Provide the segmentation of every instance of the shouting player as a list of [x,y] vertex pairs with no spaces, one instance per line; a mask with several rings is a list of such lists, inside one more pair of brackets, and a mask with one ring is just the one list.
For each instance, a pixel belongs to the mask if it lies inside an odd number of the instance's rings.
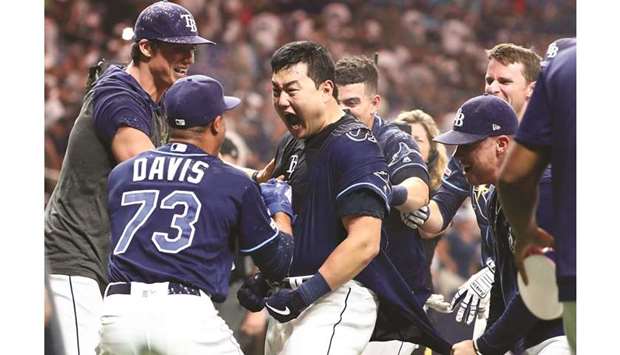
[[[418,326],[417,339],[443,353],[449,353],[451,347],[435,331],[403,278],[380,248],[380,243],[387,240],[381,237],[381,220],[389,210],[390,185],[386,162],[370,129],[353,116],[344,112],[338,104],[337,88],[334,84],[334,64],[325,48],[315,43],[304,41],[285,44],[272,57],[274,106],[291,134],[279,148],[274,176],[282,166],[293,188],[293,206],[298,217],[295,222],[295,253],[287,287],[293,289],[281,289],[264,302],[271,316],[280,322],[270,321],[266,345],[266,354],[312,354],[328,352],[343,354],[360,354],[373,333],[377,314],[377,296],[383,306],[388,307],[393,321],[389,330],[407,338],[407,329],[414,323]],[[251,309],[261,309],[264,296],[254,279],[250,279],[239,294],[242,304]]]
[[[218,315],[211,301],[222,302],[227,294],[233,256],[230,246],[237,243],[241,252],[252,256],[255,263],[267,277],[280,281],[288,271],[293,250],[293,238],[278,230],[261,198],[259,188],[245,174],[221,161],[217,156],[226,131],[223,113],[241,103],[238,98],[223,95],[222,85],[210,77],[195,75],[177,81],[165,94],[164,105],[170,126],[170,143],[156,150],[150,150],[120,164],[110,172],[108,200],[111,222],[111,253],[109,267],[110,283],[105,291],[104,310],[101,320],[101,352],[116,354],[134,353],[142,348],[168,354],[242,354],[227,324]],[[270,189],[270,195],[265,197],[266,201],[286,199],[286,190]]]
[[107,178],[110,171],[115,165],[141,152],[167,142],[168,128],[158,105],[161,95],[176,80],[186,76],[189,67],[194,61],[195,44],[213,44],[197,34],[197,26],[191,13],[181,6],[161,0],[141,11],[135,24],[132,60],[127,67],[111,66],[97,79],[91,75],[81,111],[70,133],[67,151],[57,184],[45,210],[45,251],[50,267],[50,283],[57,309],[67,354],[92,354],[97,344],[102,293],[107,283],[106,269],[109,250],[109,218],[106,208]]

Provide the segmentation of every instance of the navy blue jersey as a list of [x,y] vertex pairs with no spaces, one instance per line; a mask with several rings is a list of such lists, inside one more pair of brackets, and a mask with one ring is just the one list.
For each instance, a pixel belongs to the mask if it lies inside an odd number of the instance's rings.
[[559,297],[561,301],[576,301],[576,159],[576,45],[557,54],[541,72],[537,80],[534,91],[515,139],[521,144],[528,148],[550,153],[553,172],[553,192],[554,204],[561,207],[554,211],[555,243]]
[[[365,190],[375,195],[383,201],[388,209],[389,179],[387,164],[374,136],[369,129],[352,116],[347,115],[317,135],[305,141],[304,155],[306,190],[306,195],[301,200],[303,205],[294,207],[303,211],[298,217],[294,225],[295,245],[292,275],[307,275],[315,273],[328,256],[347,235],[337,210],[338,202],[354,191]],[[434,329],[411,289],[382,248],[379,254],[355,279],[376,293],[379,298],[378,320],[372,339],[377,341],[394,340],[405,340],[431,347],[438,352],[450,354],[450,346]],[[291,161],[290,157],[285,156],[283,161]],[[386,239],[383,232],[382,243]]]
[[[481,352],[486,353],[504,353],[509,350],[519,353],[526,349],[552,337],[563,335],[561,319],[546,321],[541,320],[532,314],[526,307],[518,292],[517,281],[517,272],[514,262],[514,240],[511,233],[510,226],[505,218],[495,189],[492,189],[492,194],[489,201],[487,214],[490,219],[495,239],[496,268],[494,289],[498,287],[501,295],[501,306],[493,305],[496,312],[501,314],[498,319],[488,326],[485,332],[478,341]],[[551,186],[552,180],[550,168],[547,168],[539,184],[540,196],[537,212],[537,219],[542,227],[552,232],[552,219],[553,203],[551,193]]]
[[222,302],[227,294],[233,255],[237,248],[243,253],[253,253],[273,241],[279,233],[262,200],[258,186],[240,171],[225,164],[218,158],[207,154],[196,146],[174,143],[141,154],[118,165],[109,176],[108,206],[111,220],[111,253],[109,265],[109,282],[124,281],[135,281],[148,283],[174,281],[185,283],[199,288],[210,294],[215,301]]
[[464,175],[462,166],[456,158],[452,156],[444,172],[442,179],[442,183],[436,193],[432,196],[432,200],[436,202],[441,213],[444,222],[443,229],[447,227],[466,198],[470,197],[482,238],[481,247],[482,264],[484,265],[490,259],[494,259],[493,253],[494,251],[492,229],[487,214],[487,208],[491,195],[494,190],[494,186],[488,185],[471,186],[466,179]]
[[112,65],[104,72],[94,88],[93,105],[93,120],[98,136],[106,142],[110,143],[118,128],[126,126],[138,129],[150,137],[152,129],[158,129],[151,124],[153,112],[159,112],[160,108],[149,96],[135,79],[120,67]]
[[[424,246],[418,231],[408,227],[403,223],[398,209],[392,209],[383,222],[382,227],[387,237],[385,243],[385,250],[392,261],[397,266],[405,280],[413,291],[422,306],[432,291],[428,287],[427,278],[429,274]],[[425,163],[419,151],[419,147],[412,136],[399,129],[396,125],[387,122],[375,115],[372,131],[378,142],[388,165],[389,180],[392,185],[398,185],[408,178],[417,177],[428,184],[429,174]]]

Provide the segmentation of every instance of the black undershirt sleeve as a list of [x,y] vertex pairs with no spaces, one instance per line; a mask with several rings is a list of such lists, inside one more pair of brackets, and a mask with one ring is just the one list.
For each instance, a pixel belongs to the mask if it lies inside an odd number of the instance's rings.
[[370,216],[382,219],[384,218],[387,212],[385,202],[376,192],[368,189],[358,189],[344,195],[337,200],[337,212],[339,217],[352,216]]

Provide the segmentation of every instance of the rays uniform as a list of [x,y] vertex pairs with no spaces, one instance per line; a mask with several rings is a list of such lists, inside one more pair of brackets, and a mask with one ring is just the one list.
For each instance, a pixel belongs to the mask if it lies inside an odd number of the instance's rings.
[[[102,349],[111,353],[123,353],[129,349],[154,349],[167,354],[209,353],[226,354],[242,354],[232,333],[214,309],[212,301],[222,302],[227,295],[233,255],[237,251],[252,255],[257,265],[262,268],[257,255],[278,253],[279,249],[274,249],[281,235],[263,203],[258,186],[243,173],[190,144],[173,143],[141,154],[118,165],[110,174],[108,200],[111,222],[111,252],[109,266],[110,285],[106,289],[102,322]],[[268,274],[272,269],[261,270]]]
[[[367,214],[357,210],[351,199],[374,199],[385,206],[385,211],[389,211],[388,196],[390,192],[388,168],[383,155],[371,131],[351,115],[345,116],[316,135],[302,142],[287,136],[276,152],[275,176],[290,170],[285,176],[290,179],[293,190],[293,206],[298,215],[294,225],[295,251],[290,276],[314,275],[327,257],[347,235],[341,221],[341,216]],[[336,354],[360,353],[372,335],[375,340],[405,340],[432,346],[435,350],[449,354],[450,346],[433,329],[406,282],[384,251],[386,237],[382,234],[382,251],[357,277],[316,302],[293,321],[282,324],[270,320],[266,348],[266,354],[307,351],[312,354],[329,352]],[[377,297],[383,309],[393,321],[390,328],[373,334],[377,312]],[[415,331],[408,331],[416,323]]]
[[[477,340],[477,344],[480,351],[485,354],[503,354],[509,350],[516,354],[537,354],[542,350],[555,354],[570,354],[568,344],[563,332],[561,319],[546,321],[539,319],[528,310],[519,295],[517,285],[517,272],[514,262],[514,240],[510,231],[510,227],[503,214],[495,187],[491,185],[489,189],[490,196],[487,211],[495,239],[494,248],[496,271],[494,289],[500,290],[501,298],[501,303],[497,302],[492,306],[501,315],[493,324],[488,326],[484,333]],[[544,229],[552,232],[551,217],[553,209],[553,204],[551,196],[551,169],[547,168],[539,184],[540,197],[537,212],[537,220]]]

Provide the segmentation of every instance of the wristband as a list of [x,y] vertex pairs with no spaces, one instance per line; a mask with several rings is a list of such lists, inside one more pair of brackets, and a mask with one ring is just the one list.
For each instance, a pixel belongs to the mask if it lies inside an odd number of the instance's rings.
[[331,291],[329,286],[323,276],[318,272],[314,276],[306,281],[297,289],[306,305],[310,305],[319,298]]
[[256,170],[252,173],[251,178],[254,182],[258,184],[257,177],[259,173],[259,172],[260,171]]
[[408,191],[406,187],[398,185],[392,187],[392,192],[390,201],[390,205],[393,206],[397,206],[401,205],[405,203],[408,197]]
[[477,344],[477,339],[473,339],[473,345],[474,351],[475,351],[477,355],[482,355],[482,354],[479,350]]

